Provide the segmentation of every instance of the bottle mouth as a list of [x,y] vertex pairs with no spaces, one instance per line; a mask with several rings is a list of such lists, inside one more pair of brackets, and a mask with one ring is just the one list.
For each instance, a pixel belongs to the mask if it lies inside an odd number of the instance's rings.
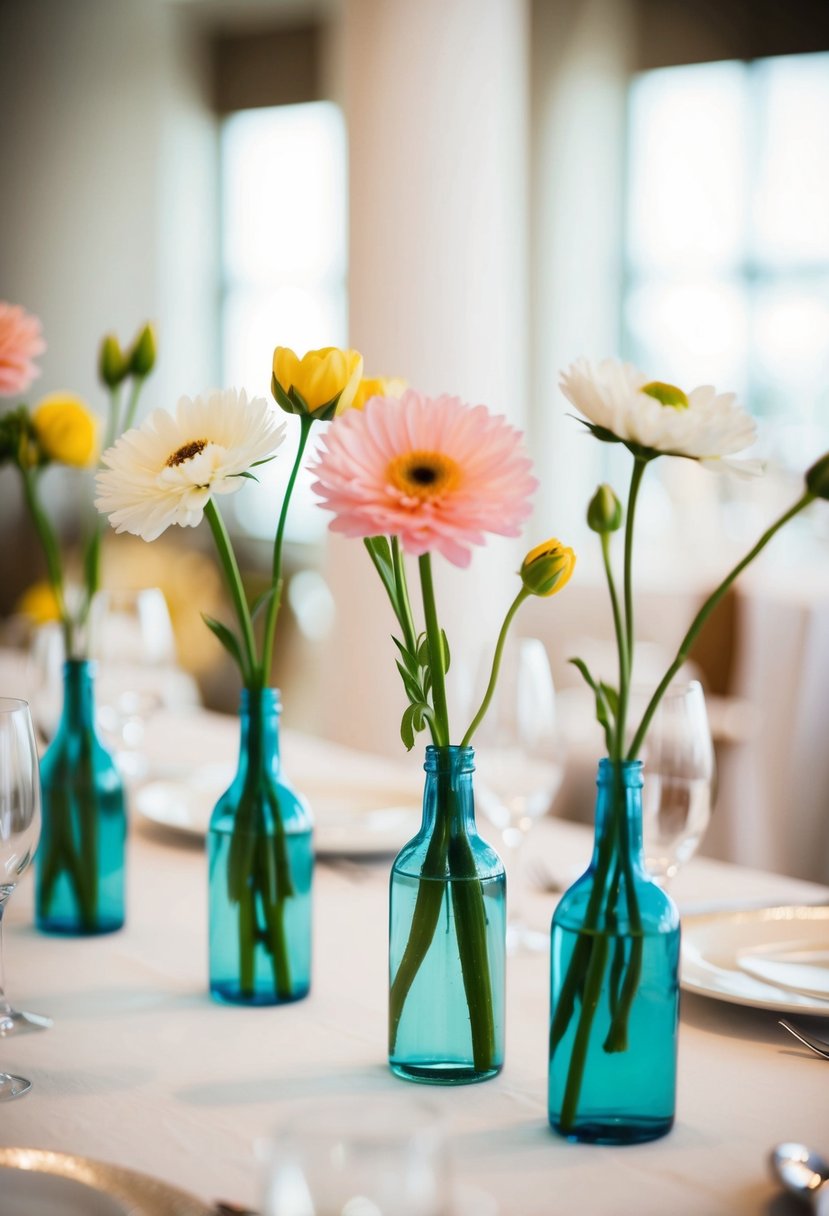
[[243,688],[240,697],[240,709],[245,711],[256,705],[260,705],[269,711],[280,714],[282,707],[280,690],[276,688],[269,688],[255,689]]
[[427,772],[473,772],[475,768],[475,749],[470,746],[462,747],[458,745],[439,746],[427,745],[423,770]]
[[641,787],[643,783],[642,772],[644,763],[640,760],[625,760],[616,762],[606,757],[600,760],[598,768],[597,784],[603,786],[612,785],[616,779],[617,769],[621,777],[623,784],[627,787]]

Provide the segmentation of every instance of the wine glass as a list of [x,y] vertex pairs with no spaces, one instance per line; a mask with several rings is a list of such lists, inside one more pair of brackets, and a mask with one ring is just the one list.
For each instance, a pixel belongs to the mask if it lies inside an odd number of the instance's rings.
[[[643,839],[646,867],[651,875],[664,885],[695,854],[710,821],[715,771],[714,751],[702,686],[698,680],[670,685],[661,701],[647,732],[640,755],[643,762]],[[645,697],[637,694],[635,701],[644,711]]]
[[138,589],[110,589],[99,592],[92,603],[90,630],[92,656],[98,661],[97,721],[104,735],[115,750],[118,765],[125,778],[139,779],[146,774],[147,764],[143,749],[147,720],[165,704],[165,680],[176,671],[176,654],[173,630],[165,597],[159,588]]
[[[31,862],[39,838],[41,819],[38,759],[32,723],[27,703],[18,699],[0,698],[0,934],[5,906],[18,881]],[[0,938],[0,1032],[3,1036],[25,1029],[34,1029],[49,1024],[47,1020],[13,1010],[4,995],[2,968],[2,942]],[[26,1092],[31,1088],[31,1082],[15,1075],[0,1072],[0,1101],[9,1100]]]
[[[525,877],[523,870],[524,844],[534,821],[548,812],[561,785],[564,769],[564,743],[556,720],[555,691],[546,648],[538,638],[508,638],[504,649],[498,681],[490,708],[475,738],[479,779],[477,799],[485,814],[501,833],[508,877],[508,906],[507,949],[513,953],[522,949],[543,951],[549,947],[548,935],[529,930],[523,920]],[[481,660],[478,679],[479,704],[490,675],[491,653]]]
[[441,1120],[433,1107],[402,1095],[365,1096],[360,1102],[340,1096],[292,1107],[290,1116],[268,1147],[263,1210],[269,1216],[450,1216],[450,1189],[448,1152]]

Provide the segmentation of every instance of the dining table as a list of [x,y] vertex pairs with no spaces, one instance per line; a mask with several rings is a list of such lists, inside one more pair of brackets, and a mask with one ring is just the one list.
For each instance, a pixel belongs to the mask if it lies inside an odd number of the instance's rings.
[[[4,919],[6,989],[12,1004],[53,1018],[49,1030],[0,1039],[0,1068],[32,1079],[31,1092],[0,1107],[0,1146],[53,1150],[139,1171],[197,1197],[209,1212],[218,1198],[262,1210],[262,1147],[302,1103],[352,1102],[356,1110],[382,1096],[404,1104],[424,1095],[444,1119],[455,1179],[480,1201],[464,1209],[478,1216],[646,1216],[751,1216],[802,1211],[796,1200],[785,1198],[769,1170],[769,1151],[781,1141],[800,1141],[829,1153],[829,1064],[800,1045],[777,1025],[781,1013],[686,991],[681,993],[676,1123],[663,1139],[625,1148],[572,1144],[551,1132],[546,1116],[549,956],[544,950],[508,956],[504,1071],[486,1083],[456,1087],[413,1086],[392,1076],[386,1061],[388,854],[343,844],[320,850],[313,885],[313,977],[309,997],[280,1007],[249,1008],[217,1003],[208,994],[207,860],[203,836],[148,817],[142,793],[152,781],[196,782],[209,764],[233,771],[239,726],[233,717],[193,708],[158,711],[146,728],[148,774],[130,789],[126,925],[118,933],[89,937],[47,936],[33,926],[33,881],[28,873],[8,902]],[[717,910],[829,904],[829,887],[697,857],[673,879],[670,890],[685,918]],[[281,746],[286,770],[301,789],[303,777],[343,787],[352,804],[363,786],[373,793],[396,782],[415,817],[422,774],[415,754],[398,764],[287,729]],[[591,829],[550,816],[533,826],[528,842],[530,886],[524,915],[534,928],[546,929],[562,888],[587,866],[591,849]],[[812,1028],[829,1036],[829,1021],[809,1018]]]

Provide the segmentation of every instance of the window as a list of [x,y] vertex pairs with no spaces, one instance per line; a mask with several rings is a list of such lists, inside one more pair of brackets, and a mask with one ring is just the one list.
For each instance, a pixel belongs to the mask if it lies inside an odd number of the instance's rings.
[[792,466],[800,468],[829,442],[829,157],[829,53],[738,62],[734,61],[654,70],[636,77],[630,91],[624,323],[626,355],[654,375],[686,385],[706,382],[737,391],[753,413],[767,417],[777,428],[775,447]]
[[[223,384],[246,388],[249,394],[270,396],[270,353],[277,343],[302,352],[316,347],[345,344],[347,331],[346,136],[341,110],[329,101],[244,110],[224,118],[221,131],[222,259],[223,276],[221,310]],[[275,461],[259,469],[259,483],[233,500],[237,525],[251,536],[272,537],[279,503],[294,456],[288,440]],[[326,517],[315,507],[307,475],[298,482],[288,522],[287,536],[294,540],[312,540],[325,530]]]

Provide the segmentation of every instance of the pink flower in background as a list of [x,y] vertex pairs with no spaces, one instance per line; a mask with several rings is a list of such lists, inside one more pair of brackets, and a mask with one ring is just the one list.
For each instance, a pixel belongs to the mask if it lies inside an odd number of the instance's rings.
[[21,307],[0,301],[0,395],[14,395],[24,392],[41,372],[31,361],[45,350],[40,321]]
[[466,567],[471,559],[471,546],[485,543],[485,532],[515,537],[531,510],[529,498],[537,485],[519,432],[481,405],[472,407],[449,395],[431,399],[411,389],[399,399],[380,397],[371,398],[362,411],[351,410],[335,419],[321,445],[319,457],[312,467],[317,479],[313,487],[325,506],[336,514],[330,529],[355,537],[398,535],[405,551],[417,556],[436,549],[453,564]]

